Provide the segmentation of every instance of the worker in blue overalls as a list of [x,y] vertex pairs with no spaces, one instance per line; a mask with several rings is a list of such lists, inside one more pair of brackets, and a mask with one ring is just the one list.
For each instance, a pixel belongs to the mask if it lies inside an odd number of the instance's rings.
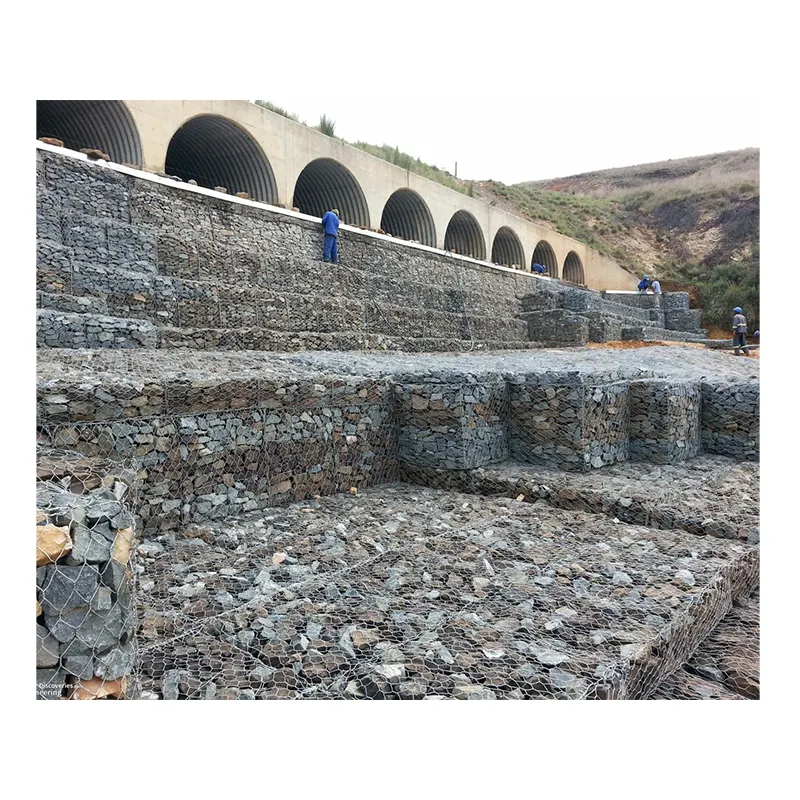
[[324,236],[323,261],[327,263],[338,263],[338,232],[339,226],[338,209],[334,208],[323,215],[322,220],[322,224]]

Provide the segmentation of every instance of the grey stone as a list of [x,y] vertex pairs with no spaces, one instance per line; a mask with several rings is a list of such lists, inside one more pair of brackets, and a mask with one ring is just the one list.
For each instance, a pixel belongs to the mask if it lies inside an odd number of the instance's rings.
[[103,567],[100,567],[99,575],[101,584],[116,593],[120,593],[128,582],[125,566],[112,559],[106,563]]
[[179,688],[182,678],[182,674],[180,670],[169,670],[163,675],[161,683],[162,696],[164,700],[177,700],[179,696]]
[[36,625],[37,641],[37,649],[36,662],[37,668],[43,668],[56,667],[59,662],[59,642],[41,625]]
[[561,653],[551,649],[532,646],[531,648],[531,652],[540,663],[546,665],[558,665],[564,663],[569,662],[570,658],[567,654]]
[[55,699],[59,699],[63,692],[66,676],[62,670],[58,669],[37,669],[37,676],[36,699],[43,699],[48,700]]
[[52,565],[47,567],[47,574],[41,602],[42,608],[46,616],[55,617],[60,613],[68,613],[78,609],[88,609],[89,605],[97,590],[99,579],[99,573],[96,566],[87,564],[80,566],[70,566]]
[[63,662],[63,667],[67,673],[81,679],[88,679],[94,676],[94,658],[90,655],[69,655],[64,657]]
[[574,693],[579,693],[586,687],[587,682],[574,674],[556,667],[548,670],[549,679],[551,686],[557,690],[570,690]]
[[116,605],[106,612],[88,611],[80,610],[61,615],[51,620],[45,617],[52,634],[61,642],[66,643],[76,639],[86,647],[103,650],[115,645],[125,631],[130,629],[132,621],[123,616],[121,609]]
[[496,700],[497,696],[494,691],[482,685],[469,685],[461,685],[454,687],[452,694],[455,699],[462,700]]
[[697,665],[692,667],[695,672],[702,677],[711,680],[721,683],[725,683],[725,674],[719,669],[711,665]]
[[693,574],[688,570],[679,570],[674,577],[673,582],[679,586],[689,587],[693,587],[696,582]]
[[95,656],[95,674],[99,677],[108,680],[115,680],[132,673],[135,660],[135,654],[132,642],[116,646],[107,652]]

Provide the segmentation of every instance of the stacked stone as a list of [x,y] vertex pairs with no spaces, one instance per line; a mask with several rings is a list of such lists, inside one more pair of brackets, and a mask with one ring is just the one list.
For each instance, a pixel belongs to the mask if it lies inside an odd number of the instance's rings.
[[111,317],[94,313],[67,313],[45,309],[37,309],[37,347],[101,348],[123,348],[158,347],[158,332],[153,323],[143,320]]
[[108,306],[105,298],[99,298],[83,296],[76,296],[37,291],[37,308],[45,308],[55,311],[70,313],[88,313],[108,316]]
[[680,331],[700,331],[702,323],[702,311],[699,309],[677,309],[664,311],[664,326],[667,330]]
[[233,377],[155,380],[103,380],[103,375],[78,383],[63,381],[42,382],[39,389],[39,425],[43,435],[55,446],[70,448],[86,456],[113,458],[132,465],[139,472],[141,484],[136,511],[145,530],[174,528],[193,520],[215,519],[250,510],[393,480],[396,473],[396,438],[391,388],[384,381],[335,379],[320,383],[297,380],[287,372],[284,381]]
[[[141,685],[151,699],[395,698],[512,699],[528,698],[645,697],[686,658],[758,573],[758,554],[735,543],[625,525],[581,511],[543,510],[541,504],[440,493],[424,488],[385,487],[357,497],[340,495],[219,524],[143,544]],[[173,631],[181,634],[179,648],[171,638]]]
[[[665,313],[684,311],[689,311],[690,300],[689,293],[677,291],[662,294],[661,299],[661,305]],[[656,299],[656,294],[651,296]]]
[[518,317],[528,324],[528,337],[532,341],[564,345],[584,345],[589,339],[589,321],[581,314],[558,308],[558,309],[533,312],[522,312]]
[[620,341],[622,338],[622,322],[618,319],[609,315],[605,312],[601,311],[588,311],[581,314],[588,322],[588,340],[593,342]]
[[650,461],[656,463],[673,463],[691,458],[698,454],[701,448],[700,430],[701,389],[698,381],[654,380],[631,381],[630,386],[630,459],[635,460]]
[[660,297],[650,293],[602,293],[605,298],[615,303],[638,309],[653,309],[666,308],[666,304],[664,301],[668,294],[685,295],[685,307],[684,300],[680,298],[670,301],[670,309],[679,309],[684,307],[688,309],[688,294],[676,292],[674,293],[663,293]]
[[628,381],[619,381],[614,383],[595,384],[587,383],[585,390],[585,402],[583,412],[584,461],[584,469],[596,468],[627,460],[629,456],[630,401]]
[[759,460],[760,428],[759,414],[760,394],[760,383],[752,381],[740,383],[702,383],[702,398],[701,431],[703,449],[707,452],[749,460]]
[[706,337],[705,332],[701,331],[697,332],[678,330],[671,331],[666,329],[660,329],[652,326],[627,325],[622,327],[622,341],[629,341],[705,341]]
[[[43,307],[52,311],[70,310],[92,319],[102,336],[88,335],[76,320],[41,318],[41,346],[78,347],[115,346],[227,348],[322,349],[374,346],[386,338],[385,346],[409,351],[466,349],[477,340],[482,346],[525,347],[526,326],[513,318],[517,309],[515,278],[466,263],[455,264],[447,256],[417,251],[343,230],[339,242],[344,265],[329,265],[323,273],[317,267],[320,245],[319,225],[307,220],[287,220],[265,209],[253,208],[124,175],[60,155],[38,153],[39,188],[37,272]],[[143,320],[165,330],[163,337],[122,336],[132,320]],[[109,339],[108,320],[96,318],[101,312],[119,318]],[[73,296],[69,301],[54,298],[55,293]],[[89,306],[76,302],[85,296],[93,300]]]
[[124,696],[129,675],[134,665],[133,638],[135,623],[129,562],[134,538],[134,518],[125,501],[129,486],[112,474],[103,477],[98,488],[77,494],[61,485],[75,489],[74,476],[67,475],[60,483],[43,481],[37,487],[37,699],[58,699],[66,695],[73,699],[91,699]]
[[394,388],[398,420],[398,456],[407,470],[414,466],[420,466],[460,470],[473,468],[505,459],[508,455],[507,400],[505,381],[498,376],[483,375],[478,383],[474,376],[452,376],[453,382],[433,378],[422,383],[407,383],[399,376]]
[[626,382],[592,383],[581,373],[552,373],[548,375],[518,376],[510,380],[510,451],[513,458],[525,462],[566,470],[585,470],[627,459],[629,450],[628,435],[629,407],[628,386]]

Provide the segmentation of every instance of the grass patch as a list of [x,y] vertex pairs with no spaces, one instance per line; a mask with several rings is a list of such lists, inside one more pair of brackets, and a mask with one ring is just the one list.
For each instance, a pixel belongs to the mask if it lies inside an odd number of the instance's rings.
[[375,145],[359,141],[350,144],[355,147],[374,156],[382,159],[399,167],[441,184],[456,191],[473,196],[471,183],[464,184],[446,171],[425,163],[409,154],[402,151],[396,146],[384,145]]
[[729,329],[733,314],[733,308],[738,306],[742,308],[748,321],[748,332],[752,333],[760,328],[760,271],[757,247],[753,257],[748,262],[731,262],[711,266],[703,264],[691,263],[664,266],[657,272],[667,280],[694,287],[698,304],[703,310],[703,323],[705,327]]

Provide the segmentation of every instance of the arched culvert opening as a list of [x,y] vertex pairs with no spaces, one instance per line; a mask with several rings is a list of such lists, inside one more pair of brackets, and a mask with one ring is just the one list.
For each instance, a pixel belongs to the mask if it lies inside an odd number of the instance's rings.
[[351,225],[369,227],[369,212],[365,196],[359,184],[351,172],[343,165],[334,159],[326,158],[319,158],[307,164],[298,177],[293,196],[293,205],[303,213],[320,218],[328,211],[334,208],[338,209],[341,221]]
[[142,166],[142,155],[140,138],[133,119],[128,109],[122,101],[108,100],[38,100],[37,105],[37,138],[48,137],[60,139],[69,149],[78,150],[86,148],[98,149],[105,153],[115,162]]
[[169,175],[175,175],[187,181],[193,179],[201,186],[212,189],[217,186],[225,187],[229,193],[246,192],[257,201],[274,204],[278,200],[276,180],[268,160],[258,144],[246,131],[226,118],[215,115],[201,115],[188,120],[175,133],[170,141],[166,157],[165,172]]
[[399,189],[391,195],[384,208],[380,225],[381,229],[392,235],[433,247],[437,246],[434,221],[431,213],[427,205],[420,195],[410,189]]
[[447,250],[485,261],[486,255],[485,242],[483,234],[477,219],[469,212],[461,210],[454,214],[449,223],[446,231],[444,245]]
[[546,240],[542,240],[537,245],[533,254],[531,266],[534,264],[539,264],[545,267],[549,276],[554,278],[558,278],[558,262],[554,251],[552,247]]
[[570,251],[565,260],[563,270],[563,279],[577,284],[585,284],[583,265],[580,258],[574,251]]
[[509,227],[503,226],[496,232],[492,246],[491,259],[493,263],[510,267],[515,266],[523,267],[525,261],[524,250],[520,240],[516,233]]

